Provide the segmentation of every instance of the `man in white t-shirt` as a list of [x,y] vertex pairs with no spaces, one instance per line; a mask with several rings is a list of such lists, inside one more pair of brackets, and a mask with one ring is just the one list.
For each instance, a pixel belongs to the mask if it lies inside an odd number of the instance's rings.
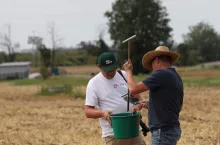
[[[99,118],[102,131],[102,137],[105,145],[145,145],[144,137],[140,134],[137,138],[123,139],[115,139],[114,136],[113,129],[111,126],[110,115],[118,113],[127,112],[127,104],[126,97],[122,97],[128,93],[128,89],[127,84],[121,75],[116,71],[119,67],[114,56],[112,52],[104,52],[98,57],[97,61],[97,65],[101,71],[97,75],[92,78],[88,83],[86,91],[85,110],[85,114],[87,118],[92,118],[97,119]],[[135,106],[129,103],[130,110],[134,109],[141,108],[141,107],[135,105]],[[125,71],[121,71],[124,77],[126,78],[126,74]],[[140,100],[142,99],[139,95],[134,96]],[[96,105],[99,109],[95,109]],[[141,126],[140,129],[141,131]]]

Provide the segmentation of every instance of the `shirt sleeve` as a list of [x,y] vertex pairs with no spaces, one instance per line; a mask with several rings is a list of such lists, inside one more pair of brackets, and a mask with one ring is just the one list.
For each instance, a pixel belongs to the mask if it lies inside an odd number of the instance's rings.
[[162,74],[163,76],[162,71],[156,71],[158,72],[153,72],[150,76],[142,81],[151,91],[153,91],[157,89],[162,86],[162,79],[161,81],[162,77],[163,79]]
[[94,107],[98,105],[98,98],[97,94],[92,86],[93,86],[90,82],[87,86],[86,90],[86,94],[85,105],[91,106],[95,106]]

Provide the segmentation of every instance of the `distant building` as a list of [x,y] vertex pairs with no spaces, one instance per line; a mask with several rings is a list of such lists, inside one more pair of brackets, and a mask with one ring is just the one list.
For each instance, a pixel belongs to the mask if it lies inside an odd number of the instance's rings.
[[30,70],[31,62],[10,62],[8,63],[1,63],[0,66],[0,80],[13,79],[19,79],[28,78]]

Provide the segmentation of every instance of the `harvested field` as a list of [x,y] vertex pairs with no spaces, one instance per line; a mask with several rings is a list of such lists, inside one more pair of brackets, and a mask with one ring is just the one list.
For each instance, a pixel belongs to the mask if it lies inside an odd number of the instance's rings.
[[[1,118],[0,131],[0,144],[5,145],[102,145],[101,135],[101,131],[98,120],[88,119],[84,116],[83,108],[84,104],[84,99],[74,99],[69,96],[60,95],[58,96],[38,97],[32,96],[39,90],[38,86],[14,86],[8,83],[0,83],[0,114]],[[178,144],[181,145],[220,145],[220,87],[194,87],[192,88],[185,88],[185,92],[184,105],[180,120],[182,129],[182,137]],[[146,121],[147,110],[142,110],[144,121]],[[145,139],[148,145],[150,142],[150,133]],[[144,92],[142,97],[147,98],[147,96]]]

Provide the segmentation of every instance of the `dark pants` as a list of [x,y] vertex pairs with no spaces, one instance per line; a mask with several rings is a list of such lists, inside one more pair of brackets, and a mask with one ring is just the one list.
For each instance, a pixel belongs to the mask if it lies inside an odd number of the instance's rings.
[[174,128],[166,129],[167,130],[159,129],[155,130],[151,132],[151,135],[152,145],[176,145],[181,136],[181,129],[178,127],[172,127]]

